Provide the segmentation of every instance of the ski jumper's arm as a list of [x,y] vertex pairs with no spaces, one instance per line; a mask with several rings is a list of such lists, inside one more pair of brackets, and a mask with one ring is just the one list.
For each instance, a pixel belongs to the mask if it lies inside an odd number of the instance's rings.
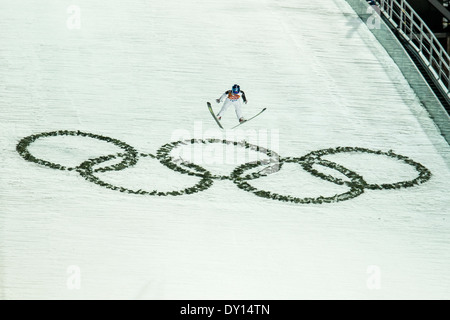
[[242,96],[242,98],[245,104],[247,103],[247,101],[244,91],[241,90]]
[[218,99],[216,99],[216,102],[219,103],[225,99],[231,91],[229,90],[227,91]]

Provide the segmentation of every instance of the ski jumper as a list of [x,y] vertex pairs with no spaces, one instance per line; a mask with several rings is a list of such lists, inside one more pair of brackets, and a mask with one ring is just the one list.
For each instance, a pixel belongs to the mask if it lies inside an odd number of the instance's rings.
[[239,119],[243,118],[241,108],[241,101],[247,102],[244,91],[240,91],[240,92],[236,94],[231,91],[233,90],[228,90],[218,99],[220,103],[221,102],[225,99],[225,101],[220,111],[217,115],[217,117],[221,117],[226,110],[231,106],[234,106],[237,118]]

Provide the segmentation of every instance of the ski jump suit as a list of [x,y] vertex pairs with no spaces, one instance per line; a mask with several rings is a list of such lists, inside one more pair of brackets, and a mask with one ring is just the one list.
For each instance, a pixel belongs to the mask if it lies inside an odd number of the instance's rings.
[[219,99],[215,100],[219,103],[224,99],[225,99],[225,101],[220,111],[217,115],[219,119],[228,108],[229,106],[233,105],[235,108],[236,115],[239,120],[243,119],[241,108],[241,98],[246,105],[247,101],[245,94],[242,90],[239,93],[235,94],[231,91],[233,90],[227,90]]

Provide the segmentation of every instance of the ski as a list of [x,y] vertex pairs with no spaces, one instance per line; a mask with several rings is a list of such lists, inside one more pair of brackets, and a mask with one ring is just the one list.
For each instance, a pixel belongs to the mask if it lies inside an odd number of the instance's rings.
[[268,108],[263,108],[261,111],[252,117],[246,120],[231,128],[232,129],[234,129],[239,126],[253,119],[258,116],[266,110]]
[[210,102],[207,102],[207,105],[210,112],[212,116],[218,125],[221,129],[224,129],[220,122],[217,118],[216,115],[215,115]]

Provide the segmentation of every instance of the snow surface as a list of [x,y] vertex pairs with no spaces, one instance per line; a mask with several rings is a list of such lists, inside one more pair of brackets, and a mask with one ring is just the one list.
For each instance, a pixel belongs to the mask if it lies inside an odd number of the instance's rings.
[[[227,1],[185,0],[105,1],[3,0],[0,12],[0,119],[1,130],[0,205],[0,298],[5,299],[304,299],[450,299],[450,149],[396,65],[344,0],[233,0]],[[88,182],[76,172],[56,170],[23,160],[15,149],[18,142],[26,136],[57,130],[79,130],[118,139],[134,147],[139,153],[154,154],[164,144],[182,139],[199,138],[242,139],[277,151],[281,157],[301,157],[314,150],[347,146],[395,152],[423,165],[433,173],[430,180],[413,188],[394,190],[365,190],[363,194],[347,201],[322,204],[295,204],[262,198],[237,188],[230,180],[216,181],[208,190],[190,195],[163,197],[126,194]],[[97,172],[97,176],[111,184],[136,189],[179,190],[197,183],[200,178],[172,171],[150,157],[141,158],[135,166],[118,172]],[[34,156],[67,166],[76,166],[89,159],[121,152],[117,146],[90,138],[61,136],[38,139],[29,149]],[[279,172],[248,182],[257,188],[299,197],[333,196],[350,188],[324,181],[303,170],[299,164],[286,163]],[[370,183],[391,183],[415,178],[417,172],[404,162],[375,154],[341,153],[323,157],[359,173]],[[172,156],[198,163],[217,175],[229,175],[237,165],[266,156],[239,147],[195,144],[174,148]],[[218,97],[234,83],[239,83],[250,101],[243,109],[247,117],[268,106],[267,112],[233,132],[221,133],[208,111],[205,103]],[[69,29],[66,24],[70,4],[81,8],[81,29]],[[222,121],[227,128],[237,124],[233,110],[229,110]],[[70,287],[74,269],[79,270],[80,288]],[[335,170],[315,165],[316,169],[346,180]]]

